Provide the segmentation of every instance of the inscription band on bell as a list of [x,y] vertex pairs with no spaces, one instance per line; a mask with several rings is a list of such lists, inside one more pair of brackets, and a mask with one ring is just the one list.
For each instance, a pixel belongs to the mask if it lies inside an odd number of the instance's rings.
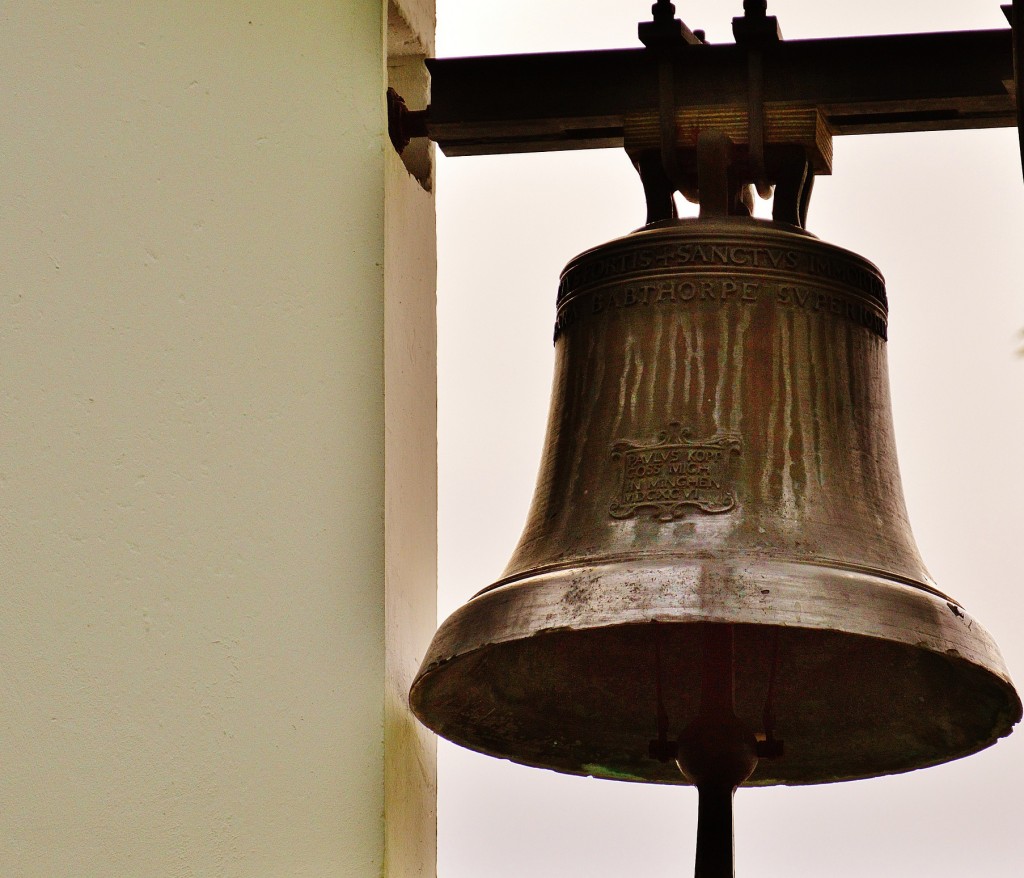
[[847,291],[838,291],[825,286],[775,282],[770,280],[753,280],[741,275],[716,274],[695,278],[654,279],[620,284],[608,284],[565,299],[559,307],[555,327],[555,340],[581,318],[601,313],[641,306],[708,304],[721,306],[732,303],[749,306],[764,302],[778,308],[812,312],[823,312],[845,319],[870,331],[884,340],[887,336],[886,311],[870,298],[852,295]]

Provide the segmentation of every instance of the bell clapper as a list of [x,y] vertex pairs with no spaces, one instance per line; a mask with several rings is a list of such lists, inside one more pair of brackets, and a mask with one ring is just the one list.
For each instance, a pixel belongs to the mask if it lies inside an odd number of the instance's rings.
[[676,763],[685,776],[697,787],[699,797],[697,837],[694,878],[734,878],[733,799],[736,788],[752,774],[758,763],[757,746],[753,732],[736,716],[734,706],[734,686],[733,625],[708,625],[704,634],[701,677],[701,699],[697,717],[681,733],[677,746]]
[[736,789],[752,774],[760,759],[774,759],[783,755],[783,741],[775,737],[774,693],[779,660],[779,632],[775,631],[772,638],[769,678],[763,714],[763,732],[754,736],[734,713],[734,628],[730,625],[712,625],[706,628],[703,638],[700,705],[697,717],[683,732],[677,742],[668,739],[669,718],[664,705],[661,632],[655,624],[653,643],[658,738],[649,743],[649,756],[662,762],[675,760],[682,773],[697,786],[699,799],[695,878],[734,878],[733,801]]

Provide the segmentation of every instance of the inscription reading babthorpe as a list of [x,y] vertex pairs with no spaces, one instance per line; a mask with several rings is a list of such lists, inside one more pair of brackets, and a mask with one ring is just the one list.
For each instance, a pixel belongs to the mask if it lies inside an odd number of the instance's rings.
[[598,289],[585,290],[562,301],[558,308],[554,335],[555,341],[580,319],[607,312],[615,312],[640,307],[700,306],[711,307],[768,305],[778,308],[794,309],[810,313],[828,313],[851,321],[866,328],[883,339],[887,336],[885,309],[872,300],[809,285],[727,275],[706,277],[654,278],[627,283],[613,283]]
[[650,510],[659,521],[669,521],[682,517],[690,508],[709,513],[727,512],[735,507],[736,500],[731,481],[732,457],[741,454],[741,439],[733,434],[719,434],[705,440],[692,440],[690,430],[673,421],[652,443],[642,444],[620,439],[612,445],[612,458],[622,464],[619,494],[611,503],[609,510],[611,517],[620,519],[633,517],[641,510]]

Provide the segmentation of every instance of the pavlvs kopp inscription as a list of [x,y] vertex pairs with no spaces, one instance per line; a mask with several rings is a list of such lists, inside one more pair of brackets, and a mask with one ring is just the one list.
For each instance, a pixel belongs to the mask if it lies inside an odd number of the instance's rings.
[[690,430],[674,422],[650,444],[621,439],[612,445],[612,459],[621,464],[619,493],[612,501],[609,511],[612,518],[623,519],[648,511],[659,521],[669,521],[680,518],[688,511],[697,510],[707,513],[726,513],[736,506],[736,496],[732,481],[733,460],[742,452],[741,438],[733,434],[718,434],[706,439],[694,440]]

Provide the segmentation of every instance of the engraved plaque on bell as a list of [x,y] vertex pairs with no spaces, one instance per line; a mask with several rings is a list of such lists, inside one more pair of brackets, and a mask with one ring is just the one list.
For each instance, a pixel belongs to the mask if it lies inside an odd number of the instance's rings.
[[762,738],[769,706],[785,751],[760,760],[746,784],[818,783],[900,772],[957,758],[991,745],[1021,718],[1021,705],[993,640],[957,601],[937,590],[921,561],[907,521],[895,452],[886,365],[886,296],[882,277],[870,262],[793,227],[740,217],[674,221],[652,226],[577,256],[561,276],[555,329],[556,363],[548,433],[534,500],[524,532],[504,575],[453,614],[438,631],[410,694],[414,712],[437,733],[472,749],[557,771],[647,782],[688,783],[673,763],[651,756],[660,716],[674,736],[693,722],[700,700],[701,645],[709,629],[730,626],[735,638],[735,714]]

